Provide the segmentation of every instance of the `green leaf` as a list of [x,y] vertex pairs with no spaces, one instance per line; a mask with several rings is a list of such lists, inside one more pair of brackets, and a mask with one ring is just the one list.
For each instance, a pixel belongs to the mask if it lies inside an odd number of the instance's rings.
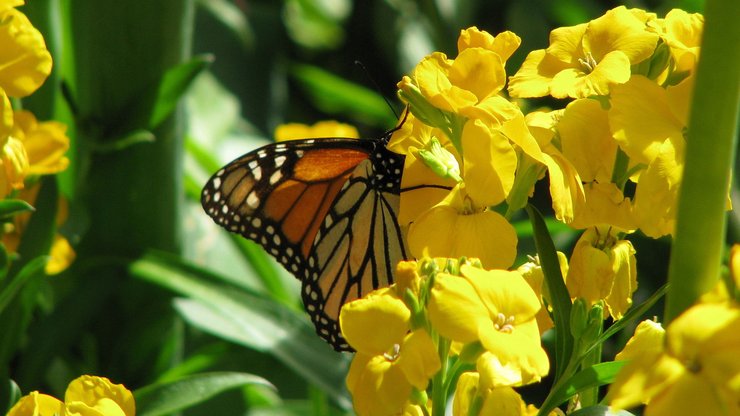
[[609,338],[624,328],[633,321],[642,316],[663,296],[668,292],[668,284],[666,283],[661,287],[640,305],[631,309],[620,319],[613,324],[596,339],[592,345],[585,350],[584,355],[588,353],[597,346],[605,342]]
[[[574,375],[564,383],[560,384],[556,391],[551,392],[548,402],[552,408],[566,401],[579,392],[587,389],[612,383],[619,371],[628,361],[614,361],[597,364],[582,370]],[[551,409],[545,409],[546,412]]]
[[215,372],[189,376],[173,381],[155,384],[136,390],[134,394],[138,416],[156,416],[170,414],[187,408],[207,400],[225,391],[249,385],[272,386],[268,381],[260,377],[245,373],[227,372]]
[[317,336],[313,327],[304,316],[289,308],[260,294],[216,281],[215,275],[207,271],[161,255],[150,254],[132,264],[131,271],[134,276],[166,288],[189,298],[176,301],[176,306],[190,324],[210,333],[246,347],[272,355],[306,379],[325,391],[342,407],[348,408],[350,403],[343,386],[346,373],[346,361],[343,355],[335,352]]
[[0,372],[0,414],[6,414],[8,411],[22,396],[20,389],[16,383],[11,379],[7,379],[7,372]]
[[159,85],[158,86],[156,96],[147,127],[151,129],[155,128],[173,112],[182,96],[198,74],[213,62],[213,57],[209,55],[195,57],[189,61],[178,65],[170,69],[165,72]]
[[35,210],[29,203],[23,200],[8,199],[0,201],[0,218],[9,216],[17,214],[24,212],[31,212]]
[[235,35],[245,47],[254,47],[254,34],[246,15],[234,2],[223,0],[199,0],[197,5],[208,12]]
[[611,410],[608,406],[602,405],[594,405],[596,406],[591,406],[577,410],[569,414],[569,416],[634,416],[634,414],[629,412],[625,410]]
[[33,278],[43,274],[44,267],[49,259],[48,256],[41,256],[25,264],[21,270],[14,276],[10,276],[9,284],[0,290],[0,313],[4,310],[13,299],[20,289]]
[[555,382],[559,379],[571,358],[574,343],[569,324],[572,302],[562,275],[556,251],[543,217],[535,207],[530,204],[526,207],[534,232],[534,239],[543,273],[546,286],[551,296],[551,306],[553,310],[553,319],[556,330],[556,369]]
[[393,126],[396,122],[396,118],[383,98],[373,91],[337,76],[317,67],[303,64],[296,64],[290,67],[290,73],[304,90],[319,109],[330,114],[342,114],[367,123],[385,128]]

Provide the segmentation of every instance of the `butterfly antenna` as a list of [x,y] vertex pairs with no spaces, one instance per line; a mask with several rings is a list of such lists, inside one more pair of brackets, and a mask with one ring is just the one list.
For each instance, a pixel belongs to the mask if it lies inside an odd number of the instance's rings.
[[[397,120],[399,115],[391,104],[390,102],[384,94],[382,94],[381,89],[377,82],[370,74],[368,70],[364,64],[358,60],[354,60],[354,64],[360,66],[375,88],[376,92],[381,96],[394,115]],[[405,122],[405,116],[404,119]]]

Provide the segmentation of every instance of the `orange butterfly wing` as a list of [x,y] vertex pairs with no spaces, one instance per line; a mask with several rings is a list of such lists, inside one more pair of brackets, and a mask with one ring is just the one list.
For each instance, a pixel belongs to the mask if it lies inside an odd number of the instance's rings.
[[404,239],[396,220],[404,156],[393,153],[385,148],[386,137],[376,140],[334,139],[313,139],[272,144],[249,153],[228,164],[211,178],[203,189],[201,201],[205,211],[220,225],[260,244],[284,266],[301,280],[303,302],[320,335],[338,350],[350,350],[342,337],[338,324],[338,315],[342,305],[376,288],[389,285],[397,262],[407,257]]

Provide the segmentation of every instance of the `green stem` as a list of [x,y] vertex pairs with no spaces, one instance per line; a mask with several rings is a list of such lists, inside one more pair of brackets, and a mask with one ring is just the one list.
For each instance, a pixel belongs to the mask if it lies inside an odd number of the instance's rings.
[[432,381],[432,416],[442,416],[445,414],[447,394],[446,388],[447,384],[448,360],[450,342],[442,337],[438,337],[438,353],[441,364],[441,368],[433,378]]
[[[597,364],[601,363],[602,351],[603,344],[599,343],[595,348],[590,349],[588,353],[584,354],[583,358],[580,362],[580,368],[583,369],[589,368]],[[581,392],[581,403],[582,407],[586,407],[594,405],[599,402],[598,396],[599,388],[597,387],[592,387]],[[599,330],[597,337],[602,332]]]
[[737,23],[737,18],[740,14],[740,3],[736,0],[706,0],[705,22],[700,59],[698,65],[688,132],[683,180],[679,194],[674,245],[672,249],[668,279],[671,289],[666,298],[665,320],[666,324],[686,309],[715,284],[720,276],[721,256],[724,242],[727,195],[732,163],[736,148],[738,116],[740,109],[740,48],[727,44],[728,40],[740,39],[740,27]]

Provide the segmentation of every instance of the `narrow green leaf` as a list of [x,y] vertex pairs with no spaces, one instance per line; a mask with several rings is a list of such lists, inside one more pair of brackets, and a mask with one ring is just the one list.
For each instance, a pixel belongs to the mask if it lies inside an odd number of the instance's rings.
[[638,306],[631,309],[619,320],[614,323],[595,340],[592,345],[587,348],[584,354],[586,354],[596,347],[604,342],[609,338],[624,328],[634,320],[644,315],[650,307],[651,307],[663,296],[668,292],[668,284],[665,284],[660,288],[641,304]]
[[629,412],[625,410],[611,410],[608,406],[602,405],[596,405],[577,410],[569,414],[569,416],[634,416],[634,414]]
[[24,212],[31,212],[35,210],[29,203],[23,200],[8,199],[0,201],[0,217],[5,217],[17,214]]
[[0,414],[6,414],[11,407],[21,398],[22,394],[19,387],[12,379],[7,378],[7,372],[3,371],[0,374]]
[[48,256],[41,256],[25,264],[15,276],[11,276],[9,280],[9,284],[0,290],[0,314],[4,310],[23,286],[33,278],[43,273],[44,267],[49,259]]
[[350,403],[343,388],[346,371],[346,361],[344,356],[335,352],[315,334],[315,330],[305,317],[275,301],[237,287],[216,282],[212,273],[183,263],[152,254],[133,263],[130,269],[133,275],[186,296],[190,300],[179,300],[176,305],[187,321],[203,330],[243,346],[273,355],[306,379],[328,393],[340,406],[348,408]]
[[[552,408],[566,401],[579,392],[587,389],[612,383],[619,371],[628,361],[614,361],[597,364],[582,370],[574,375],[564,383],[560,384],[556,391],[553,391],[548,398],[548,402]],[[549,411],[550,409],[544,410]]]
[[198,6],[202,8],[208,12],[235,35],[241,42],[244,47],[252,47],[254,44],[254,35],[246,13],[244,13],[234,2],[223,0],[198,0]]
[[556,251],[543,217],[535,207],[530,204],[526,207],[534,232],[534,239],[543,273],[546,286],[550,294],[553,311],[553,318],[556,331],[556,368],[555,381],[559,379],[571,358],[574,340],[570,331],[570,317],[572,302],[562,275]]
[[136,390],[134,394],[138,416],[156,416],[170,414],[203,402],[225,391],[249,385],[259,385],[273,387],[268,381],[262,378],[251,374],[231,372],[215,372],[189,376],[173,381],[155,384]]
[[156,137],[150,130],[138,129],[125,134],[124,136],[107,141],[95,144],[94,150],[102,154],[115,152],[123,150],[131,146],[143,143],[151,143],[155,141]]
[[396,123],[396,118],[386,103],[380,95],[371,90],[346,80],[317,67],[297,63],[290,68],[290,73],[313,101],[317,108],[331,114],[342,114],[367,123],[387,129]]
[[148,128],[154,129],[173,112],[183,94],[192,83],[196,76],[213,62],[213,57],[209,55],[201,55],[167,70],[164,74],[158,87],[156,96],[148,124]]

